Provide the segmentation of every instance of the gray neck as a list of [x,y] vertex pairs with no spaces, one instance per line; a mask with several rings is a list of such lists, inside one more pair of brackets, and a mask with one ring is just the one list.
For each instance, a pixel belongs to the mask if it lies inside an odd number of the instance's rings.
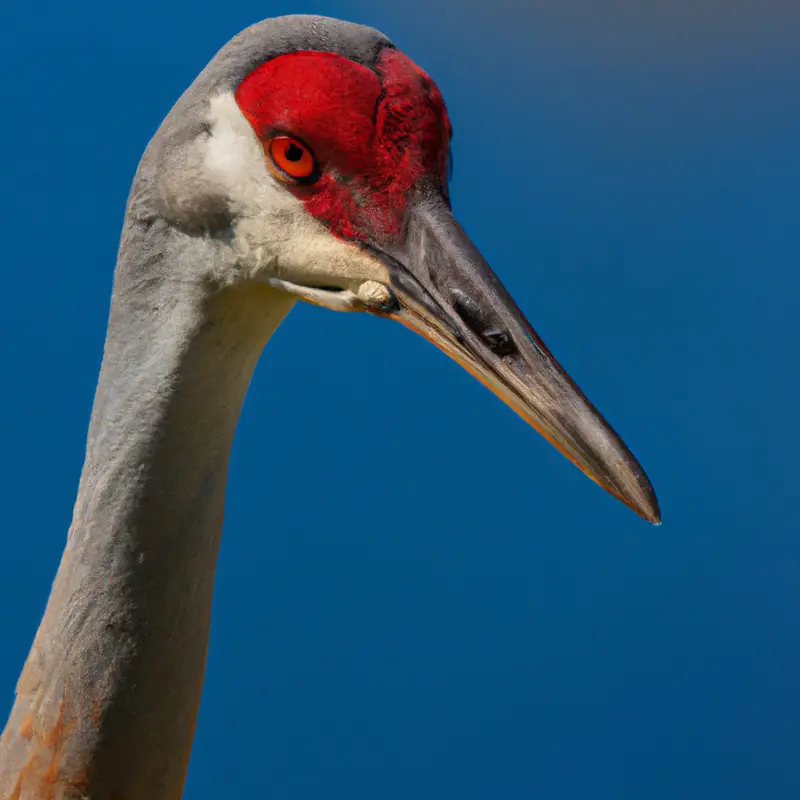
[[243,400],[259,353],[294,301],[261,285],[211,292],[200,284],[153,281],[116,290],[73,523],[46,611],[17,688],[17,698],[0,745],[0,799],[52,797],[126,798],[130,800],[171,800],[182,795],[204,672],[216,561],[222,523],[229,453]]

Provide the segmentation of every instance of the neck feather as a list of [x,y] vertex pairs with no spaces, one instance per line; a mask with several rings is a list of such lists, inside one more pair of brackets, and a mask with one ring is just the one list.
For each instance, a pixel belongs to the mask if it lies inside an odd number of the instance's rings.
[[125,797],[134,800],[171,800],[182,795],[204,672],[216,561],[222,524],[229,453],[243,400],[261,349],[292,306],[292,299],[260,285],[227,289],[212,295],[199,284],[154,282],[115,292],[100,379],[91,419],[86,458],[67,544],[45,613],[17,689],[17,698],[0,744],[0,797],[21,800],[44,797]]

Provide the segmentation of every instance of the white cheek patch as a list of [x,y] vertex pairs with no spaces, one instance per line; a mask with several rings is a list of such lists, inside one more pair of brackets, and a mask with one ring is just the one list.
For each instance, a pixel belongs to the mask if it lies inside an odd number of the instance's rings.
[[204,161],[206,169],[230,200],[236,219],[233,247],[237,261],[250,278],[257,280],[273,277],[303,285],[334,285],[355,289],[364,281],[388,282],[388,271],[382,263],[357,246],[334,237],[326,227],[307,212],[302,202],[270,173],[262,145],[230,92],[211,98],[209,113],[212,134],[206,139]]
[[247,216],[259,209],[283,207],[286,211],[299,203],[295,197],[281,189],[269,173],[264,161],[265,155],[261,144],[230,93],[216,95],[210,100],[209,121],[211,125],[211,134],[206,141],[205,166],[224,187],[237,212]]

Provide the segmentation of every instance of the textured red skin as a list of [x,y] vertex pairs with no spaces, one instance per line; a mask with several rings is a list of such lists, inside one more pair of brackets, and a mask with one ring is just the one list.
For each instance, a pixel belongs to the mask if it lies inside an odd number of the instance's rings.
[[451,127],[442,95],[430,77],[405,55],[393,49],[384,49],[378,60],[375,71],[332,53],[305,51],[284,55],[260,65],[243,80],[234,94],[238,105],[264,144],[277,134],[292,135],[310,147],[318,161],[322,176],[313,186],[289,186],[313,216],[328,225],[332,232],[342,238],[376,242],[394,239],[402,235],[409,191],[423,178],[431,179],[445,191]]

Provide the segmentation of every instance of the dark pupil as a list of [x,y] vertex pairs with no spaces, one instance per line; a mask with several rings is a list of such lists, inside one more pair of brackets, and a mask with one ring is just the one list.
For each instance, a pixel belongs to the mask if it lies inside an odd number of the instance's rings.
[[297,162],[301,160],[303,155],[303,151],[301,147],[300,147],[294,143],[289,143],[286,148],[285,152],[285,156],[288,160],[293,162]]

